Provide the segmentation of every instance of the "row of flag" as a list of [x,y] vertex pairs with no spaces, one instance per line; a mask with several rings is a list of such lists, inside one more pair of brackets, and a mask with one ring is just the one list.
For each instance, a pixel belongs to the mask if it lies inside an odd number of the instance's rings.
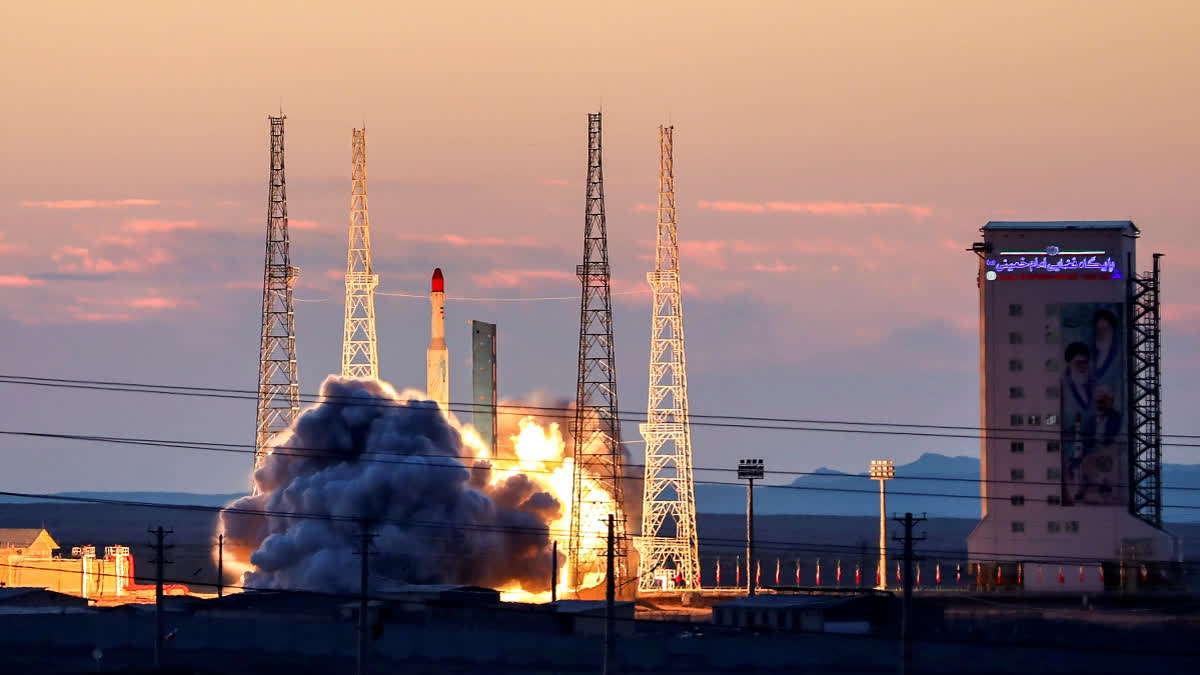
[[[743,566],[739,555],[735,560],[735,586],[741,586]],[[840,586],[843,579],[842,563],[839,559],[835,564],[834,584]],[[820,558],[815,563],[814,582],[816,586],[822,585],[822,572]],[[781,568],[781,559],[777,557],[774,578],[774,585],[778,586],[782,584]],[[802,585],[802,570],[800,560],[795,560],[795,585]],[[934,571],[934,583],[938,585],[944,583],[940,563],[936,563]],[[860,564],[854,566],[854,586],[862,585],[862,570]],[[762,561],[758,560],[756,564],[755,581],[756,585],[762,585]],[[962,583],[962,564],[955,564],[954,581],[956,585]],[[996,565],[995,584],[1004,584],[1003,566]],[[1016,584],[1021,585],[1023,581],[1024,564],[1019,563],[1016,568]],[[914,568],[914,583],[918,586],[922,584],[921,567],[918,563]],[[1087,583],[1087,566],[1078,566],[1079,583]],[[715,572],[716,585],[721,586],[721,560],[717,557]],[[1066,584],[1066,573],[1064,567],[1059,566],[1057,570],[1057,583]],[[1045,567],[1040,564],[1037,568],[1038,585],[1044,584]],[[897,562],[895,580],[898,585],[903,583],[901,563]],[[1102,585],[1105,581],[1104,566],[1096,565],[1097,577]],[[1143,563],[1138,571],[1143,582],[1148,579],[1149,570]],[[881,583],[880,570],[876,569],[874,576],[875,586]],[[1122,567],[1120,571],[1121,583],[1124,584],[1126,579],[1126,568]],[[981,563],[974,563],[977,575],[982,573]],[[1162,575],[1166,576],[1166,570],[1162,570]]]

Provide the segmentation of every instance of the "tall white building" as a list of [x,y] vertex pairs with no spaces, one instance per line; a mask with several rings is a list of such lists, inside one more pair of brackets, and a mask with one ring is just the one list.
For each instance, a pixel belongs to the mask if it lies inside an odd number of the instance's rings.
[[982,460],[982,519],[968,537],[969,558],[985,583],[1036,590],[1097,590],[1142,576],[1144,561],[1160,575],[1164,561],[1179,560],[1179,544],[1171,534],[1136,516],[1131,508],[1132,440],[1130,339],[1129,278],[1136,274],[1135,246],[1139,231],[1131,221],[1078,222],[988,222],[982,229],[983,241],[973,247],[979,258]]

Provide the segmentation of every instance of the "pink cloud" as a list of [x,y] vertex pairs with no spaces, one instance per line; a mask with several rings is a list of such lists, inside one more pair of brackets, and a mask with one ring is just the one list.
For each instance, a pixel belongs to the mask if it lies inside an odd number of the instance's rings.
[[770,265],[760,264],[753,265],[751,269],[758,272],[777,273],[786,273],[795,271],[800,268],[796,265],[787,265],[777,260],[775,263]]
[[76,210],[102,208],[116,208],[140,206],[153,206],[161,204],[159,200],[139,199],[105,200],[68,200],[46,201],[23,201],[21,205],[27,208],[38,208],[60,210]]
[[125,313],[76,312],[75,312],[71,314],[71,318],[77,321],[88,322],[123,322],[133,320],[133,315]]
[[323,226],[315,221],[310,220],[288,219],[288,228],[300,230],[314,230],[319,229]]
[[[159,310],[164,309],[172,309],[186,303],[178,299],[162,296],[151,288],[151,295],[128,298],[93,298],[81,297],[74,299],[79,305],[113,307],[129,309]],[[78,306],[69,309],[78,310]]]
[[512,269],[508,270],[494,270],[486,274],[471,275],[471,280],[477,285],[483,288],[512,288],[536,286],[540,282],[572,280],[574,276],[560,270],[544,269]]
[[5,237],[5,233],[0,231],[0,255],[7,254],[25,252],[29,248],[23,244],[11,244],[4,241]]
[[803,255],[820,255],[824,256],[835,255],[849,257],[856,257],[861,255],[860,248],[828,239],[819,240],[797,240],[792,243],[792,250]]
[[658,208],[656,205],[648,204],[636,204],[631,210],[632,212],[639,213],[656,213]]
[[344,270],[329,268],[324,271],[323,276],[328,279],[335,280],[344,280],[346,275]]
[[569,181],[565,179],[546,179],[541,182],[542,185],[553,186],[562,186],[569,185]]
[[139,233],[162,233],[185,229],[195,229],[197,225],[196,221],[145,220],[134,220],[126,223],[121,229],[126,232]]
[[929,217],[932,213],[931,207],[913,204],[882,202],[850,202],[819,201],[815,202],[767,202],[766,209],[773,212],[797,212],[817,215],[854,216],[872,215],[895,211],[905,212],[917,219]]
[[0,287],[22,287],[43,286],[45,282],[43,280],[33,279],[23,275],[0,275]]
[[154,266],[174,262],[175,258],[171,253],[161,248],[151,248],[139,257],[125,257],[117,260],[93,254],[88,248],[66,245],[59,248],[50,258],[57,263],[58,272],[66,273],[101,274],[137,271],[149,266]]
[[728,246],[728,242],[716,240],[685,240],[679,242],[680,255],[681,261],[695,262],[704,267],[712,269],[726,269],[727,267],[723,252]]
[[104,235],[97,239],[97,243],[112,245],[128,247],[132,248],[140,242],[132,237],[117,235]]
[[708,201],[702,200],[697,203],[698,208],[722,212],[732,212],[761,213],[766,210],[763,204],[759,203],[755,203],[728,201]]
[[438,235],[398,234],[397,238],[403,240],[434,244],[441,244],[458,247],[505,247],[528,248],[547,248],[551,245],[534,237],[521,237],[513,239],[508,239],[497,237],[467,237],[450,233]]
[[932,215],[932,207],[914,204],[885,202],[859,202],[813,201],[802,202],[772,201],[766,203],[729,201],[709,201],[701,200],[696,204],[702,209],[724,212],[757,213],[803,213],[815,215],[827,215],[843,217],[873,215],[896,211],[908,213],[914,219],[922,219]]
[[733,250],[738,253],[763,253],[769,250],[769,246],[738,240],[733,242]]

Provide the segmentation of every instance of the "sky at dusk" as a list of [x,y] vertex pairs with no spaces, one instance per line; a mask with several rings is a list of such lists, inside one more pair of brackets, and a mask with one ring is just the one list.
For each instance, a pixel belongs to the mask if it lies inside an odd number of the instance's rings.
[[[287,113],[286,160],[292,255],[300,268],[296,312],[301,391],[311,393],[339,366],[350,181],[350,131],[366,123],[373,252],[382,292],[424,295],[434,266],[445,271],[452,402],[469,399],[469,318],[498,323],[500,396],[574,397],[579,300],[508,302],[453,299],[578,297],[588,113],[603,108],[605,185],[613,274],[616,355],[621,409],[645,410],[650,306],[644,278],[653,261],[659,124],[673,123],[692,413],[975,426],[979,422],[978,304],[972,243],[987,220],[1132,219],[1141,228],[1140,267],[1163,251],[1165,432],[1200,435],[1192,403],[1200,393],[1200,227],[1198,4],[1191,2],[756,2],[736,3],[386,2],[352,3],[6,3],[0,24],[0,374],[252,389],[256,387],[270,113]],[[253,444],[255,403],[0,385],[0,429]],[[0,436],[6,489],[237,491],[248,486],[249,456]],[[977,440],[695,428],[695,465],[735,467],[737,458],[763,456],[769,470],[864,469],[872,457],[910,461],[925,451],[978,456]],[[376,300],[381,374],[399,388],[424,386],[428,300],[381,295]],[[1200,462],[1200,448],[1166,448],[1166,462]]]

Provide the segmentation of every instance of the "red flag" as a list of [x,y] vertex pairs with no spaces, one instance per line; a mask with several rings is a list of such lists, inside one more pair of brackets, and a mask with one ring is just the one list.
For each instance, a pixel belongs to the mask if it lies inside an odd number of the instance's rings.
[[1023,564],[1018,562],[1017,579],[1017,586],[1023,586]]
[[1063,584],[1065,584],[1065,578],[1062,567],[1061,566],[1058,570],[1058,583]]
[[855,585],[860,587],[861,583],[861,568],[860,564],[856,564],[855,573]]
[[920,586],[921,573],[921,569],[919,563],[916,567],[915,585]]
[[880,586],[882,582],[881,581],[881,572],[878,566],[875,571],[875,582],[876,586]]
[[1099,579],[1102,584],[1104,583],[1104,569],[1102,565],[1098,565],[1098,571]]
[[935,584],[940,585],[942,581],[940,570],[940,563],[935,563]]
[[821,584],[821,576],[820,559],[817,559],[816,563],[815,580],[815,585],[820,586]]
[[896,571],[896,581],[899,585],[903,582],[902,577],[900,564],[901,563],[897,562]]
[[997,565],[996,583],[999,584],[1002,582],[1002,567],[999,563]]
[[778,586],[780,585],[781,563],[781,559],[777,557],[777,564],[775,574],[775,585]]
[[758,559],[756,567],[755,582],[756,586],[761,586],[761,559]]
[[795,578],[795,582],[798,587],[801,583],[801,569],[799,560],[798,559],[794,562],[796,563]]
[[1147,580],[1148,576],[1148,567],[1144,564],[1140,567],[1141,578],[1143,582]]
[[840,560],[838,560],[836,564],[836,585],[841,585],[842,572]]
[[721,569],[720,560],[718,556],[716,563],[716,584],[719,588],[721,581]]
[[740,555],[735,558],[735,586],[740,588],[740,573],[741,569],[740,562]]
[[1082,565],[1079,568],[1079,579],[1081,584],[1086,582],[1085,575],[1085,569]]
[[961,584],[961,564],[956,564],[956,585]]

